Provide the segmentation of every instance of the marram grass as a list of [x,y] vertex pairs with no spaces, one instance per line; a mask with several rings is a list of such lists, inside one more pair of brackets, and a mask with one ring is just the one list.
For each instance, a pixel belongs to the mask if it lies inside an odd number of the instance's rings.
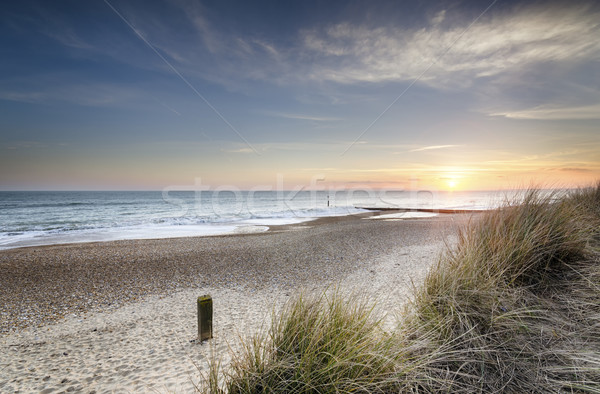
[[440,357],[435,367],[422,372],[432,379],[424,391],[448,390],[452,391],[555,392],[576,390],[595,391],[600,390],[600,289],[598,256],[593,256],[590,248],[599,216],[595,218],[582,206],[581,199],[599,197],[590,190],[582,190],[572,196],[557,199],[552,194],[544,196],[534,189],[518,204],[511,204],[487,214],[460,231],[458,245],[447,252],[426,278],[422,288],[416,293],[411,312],[404,317],[400,330],[417,337],[424,333],[435,333],[433,344],[453,344],[450,359]]
[[600,392],[600,182],[596,187],[581,190],[559,198],[532,190],[518,204],[509,202],[502,208],[482,215],[460,231],[458,244],[447,251],[429,273],[421,287],[416,290],[412,302],[406,306],[396,329],[388,333],[383,331],[374,308],[368,302],[341,294],[303,295],[293,300],[275,317],[269,330],[245,342],[241,352],[227,370],[221,371],[214,360],[203,389],[208,392],[255,393],[458,392]]
[[397,365],[396,353],[389,348],[394,344],[380,329],[380,322],[373,317],[372,309],[365,300],[355,298],[350,302],[335,293],[318,296],[300,296],[288,304],[275,319],[269,332],[264,337],[256,337],[246,345],[244,354],[233,363],[230,378],[227,383],[227,392],[280,392],[285,393],[334,392],[382,392],[386,386],[386,376],[392,376]]

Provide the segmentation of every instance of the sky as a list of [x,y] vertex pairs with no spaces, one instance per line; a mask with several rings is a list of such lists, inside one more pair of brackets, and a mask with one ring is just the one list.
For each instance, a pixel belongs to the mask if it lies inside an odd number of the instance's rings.
[[458,190],[484,190],[536,185],[568,187],[589,185],[600,179],[600,3],[591,2],[445,1],[201,1],[179,0],[149,1],[111,0],[69,1],[22,1],[0,4],[0,190],[160,190],[166,188],[265,188],[376,188]]

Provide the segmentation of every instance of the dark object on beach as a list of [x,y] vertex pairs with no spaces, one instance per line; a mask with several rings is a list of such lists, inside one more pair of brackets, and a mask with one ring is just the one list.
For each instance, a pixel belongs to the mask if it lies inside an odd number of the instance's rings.
[[198,297],[197,301],[198,317],[198,341],[201,342],[213,338],[212,323],[213,310],[212,303],[212,297],[209,295],[205,295]]

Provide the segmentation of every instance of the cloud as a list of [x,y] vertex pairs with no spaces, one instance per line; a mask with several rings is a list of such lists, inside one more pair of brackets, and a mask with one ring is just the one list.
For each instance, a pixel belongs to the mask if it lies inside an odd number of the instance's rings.
[[48,86],[44,87],[39,91],[35,90],[28,91],[27,87],[20,88],[21,91],[8,89],[0,92],[0,100],[33,103],[44,103],[65,102],[82,106],[97,107],[121,105],[126,102],[134,101],[145,96],[143,91],[138,88],[135,88],[112,83],[108,84],[104,83],[82,83],[80,84],[72,84],[60,86]]
[[237,149],[222,149],[223,152],[230,153],[241,153],[243,154],[252,153],[256,152],[253,149],[249,148],[241,148]]
[[[174,113],[179,116],[181,116],[181,113],[175,109],[164,102],[158,99],[159,98],[154,98],[156,102],[170,111]],[[206,136],[203,132],[202,134],[205,136]]]
[[492,113],[491,116],[502,116],[507,118],[518,119],[556,120],[575,120],[600,119],[600,104],[586,106],[555,108],[557,107],[542,106],[527,110]]
[[[352,142],[348,140],[336,140],[334,139],[308,142],[301,139],[297,139],[286,142],[259,142],[252,145],[258,151],[262,153],[278,154],[282,153],[286,154],[289,152],[299,152],[303,154],[307,153],[324,152],[328,154],[332,152],[342,152],[343,148]],[[373,152],[379,156],[386,154],[392,150],[407,149],[408,145],[380,144],[371,144],[366,141],[356,141],[357,149],[363,152]],[[249,148],[239,145],[231,145],[233,146],[222,149],[223,152],[234,153],[250,153]]]
[[207,49],[212,53],[216,53],[221,51],[226,48],[226,44],[218,31],[209,20],[207,10],[200,2],[185,2],[177,1],[176,3],[181,7],[189,21],[195,28],[199,38],[201,39]]
[[91,50],[95,48],[91,44],[87,42],[72,30],[65,27],[63,31],[51,30],[45,30],[44,34],[54,39],[63,45],[69,47],[74,48],[80,50]]
[[446,10],[443,10],[439,12],[432,18],[431,23],[434,26],[440,25],[444,20],[446,16]]
[[323,87],[320,82],[333,82],[345,85],[364,83],[412,81],[419,78],[420,83],[443,88],[470,85],[477,79],[484,80],[506,74],[516,74],[543,62],[565,62],[571,64],[600,57],[600,41],[590,38],[600,36],[600,13],[590,7],[574,6],[559,9],[555,6],[519,7],[507,12],[493,8],[467,30],[473,19],[458,17],[455,11],[440,10],[431,17],[425,26],[413,28],[400,27],[396,24],[387,26],[372,26],[355,21],[350,21],[307,28],[298,31],[295,42],[279,40],[275,37],[266,38],[241,30],[227,30],[222,28],[212,10],[199,4],[176,0],[172,5],[181,11],[181,24],[190,34],[183,35],[159,18],[141,17],[127,11],[136,29],[140,29],[152,44],[171,59],[180,72],[186,76],[212,81],[235,91],[251,89],[253,80],[284,86],[317,82],[317,90]]
[[45,142],[32,140],[26,141],[20,140],[22,141],[12,141],[8,146],[2,146],[2,148],[9,150],[39,150],[57,148],[62,148],[69,147],[71,143],[59,142]]
[[290,119],[307,120],[319,122],[328,122],[342,120],[339,118],[331,117],[327,117],[308,115],[300,114],[280,113],[269,113],[269,115]]
[[310,77],[320,81],[333,81],[346,84],[365,82],[407,81],[417,79],[427,70],[420,80],[433,86],[464,82],[474,78],[491,77],[511,71],[520,71],[525,67],[544,62],[576,62],[580,60],[597,59],[600,54],[600,41],[591,38],[600,36],[599,13],[584,6],[567,8],[537,7],[494,17],[484,17],[467,30],[468,21],[448,27],[445,21],[449,17],[444,13],[439,13],[427,27],[411,30],[395,27],[369,27],[344,23],[303,32],[304,50],[313,54],[313,58],[320,59],[311,70]]
[[594,171],[588,168],[570,168],[566,167],[568,168],[560,168],[559,171],[569,172],[588,173],[592,172]]
[[28,92],[8,91],[0,91],[0,100],[12,101],[17,102],[33,103],[40,102],[47,99],[48,95],[44,92],[32,91]]
[[428,146],[420,148],[410,150],[409,152],[417,152],[431,150],[444,149],[456,147],[461,146],[459,145],[435,145],[433,146]]

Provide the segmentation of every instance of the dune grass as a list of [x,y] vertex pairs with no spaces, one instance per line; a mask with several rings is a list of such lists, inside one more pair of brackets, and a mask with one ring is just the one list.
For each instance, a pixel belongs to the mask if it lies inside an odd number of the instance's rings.
[[384,332],[373,307],[363,300],[344,296],[339,293],[303,296],[293,300],[274,318],[270,330],[244,342],[243,351],[226,371],[220,371],[214,362],[205,391],[239,393],[276,392],[287,393],[334,392],[600,392],[600,182],[596,187],[580,190],[562,198],[532,190],[521,200],[481,216],[459,231],[458,244],[446,252],[428,274],[422,286],[416,290],[412,302],[406,306],[397,327],[393,332]]
[[423,286],[415,295],[414,303],[400,331],[415,338],[426,334],[435,338],[420,351],[433,353],[438,344],[453,344],[446,350],[452,357],[441,357],[424,372],[430,379],[425,391],[445,390],[460,391],[558,392],[562,390],[600,390],[600,268],[591,248],[599,217],[583,206],[599,196],[598,188],[581,191],[557,201],[552,193],[544,197],[537,191],[530,191],[518,205],[509,205],[487,214],[460,232],[458,245],[447,252],[426,278]]
[[379,377],[392,374],[396,365],[391,348],[393,341],[380,330],[380,322],[374,318],[372,309],[365,300],[355,296],[350,303],[338,293],[318,296],[300,296],[287,305],[275,320],[266,336],[256,338],[246,346],[242,358],[233,363],[233,378],[228,383],[228,392],[332,392],[336,391],[351,392],[382,392],[382,382]]

